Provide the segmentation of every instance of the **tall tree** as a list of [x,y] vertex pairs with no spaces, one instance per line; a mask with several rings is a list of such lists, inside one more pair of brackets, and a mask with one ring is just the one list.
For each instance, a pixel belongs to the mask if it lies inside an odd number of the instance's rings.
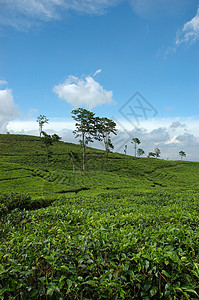
[[156,158],[160,157],[160,154],[161,152],[159,148],[155,148],[154,150]]
[[97,135],[96,139],[101,140],[103,140],[105,146],[106,156],[106,162],[108,162],[108,154],[110,150],[110,149],[114,149],[114,147],[111,141],[111,134],[117,135],[116,123],[112,120],[105,117],[103,118],[96,117],[96,123]]
[[94,137],[96,136],[95,115],[94,113],[83,108],[77,108],[79,109],[74,109],[72,112],[73,116],[72,117],[76,122],[75,127],[76,125],[76,130],[73,131],[75,138],[80,137],[80,141],[83,148],[83,170],[85,170],[85,148],[88,143],[89,142],[93,142]]
[[137,153],[139,157],[145,153],[143,149],[139,148],[138,147]]
[[186,157],[186,153],[184,151],[180,151],[179,154],[181,158],[182,161],[183,157]]
[[135,144],[134,145],[135,152],[135,156],[136,158],[137,149],[137,145],[139,145],[141,143],[139,139],[137,138],[133,138],[131,143]]
[[39,115],[41,116],[38,116],[36,121],[39,123],[39,128],[40,138],[43,130],[43,126],[46,122],[48,124],[49,119],[46,119],[48,118],[44,115]]

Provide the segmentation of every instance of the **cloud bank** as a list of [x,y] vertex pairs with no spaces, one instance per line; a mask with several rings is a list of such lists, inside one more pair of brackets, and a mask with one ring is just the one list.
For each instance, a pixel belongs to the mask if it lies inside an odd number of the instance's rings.
[[[142,143],[138,146],[145,151],[145,157],[150,152],[154,152],[154,150],[157,146],[161,152],[161,158],[165,159],[174,160],[179,159],[179,151],[185,151],[187,155],[187,160],[199,161],[198,148],[199,150],[199,135],[197,129],[199,125],[199,120],[193,120],[187,119],[182,122],[170,119],[168,120],[157,119],[155,123],[151,120],[147,121],[144,127],[137,128],[133,129],[128,128],[123,122],[119,123],[123,126],[119,126],[118,131],[118,135],[113,138],[113,143],[115,146],[115,151],[119,152],[124,153],[124,145],[127,145],[127,154],[134,155],[134,149],[132,143],[131,144],[132,138],[138,137]],[[127,128],[125,131],[125,127]]]
[[53,90],[58,96],[59,98],[64,100],[71,104],[72,106],[76,107],[80,107],[85,106],[91,109],[97,106],[104,104],[109,104],[113,103],[113,95],[112,91],[108,91],[103,88],[93,77],[89,76],[86,77],[82,79],[79,78],[74,76],[69,76],[63,84],[60,84],[54,87]]
[[0,90],[0,133],[5,133],[7,130],[7,126],[9,122],[10,121],[14,119],[18,114],[18,111],[15,105],[12,94],[12,90],[8,89],[4,89],[6,90]]

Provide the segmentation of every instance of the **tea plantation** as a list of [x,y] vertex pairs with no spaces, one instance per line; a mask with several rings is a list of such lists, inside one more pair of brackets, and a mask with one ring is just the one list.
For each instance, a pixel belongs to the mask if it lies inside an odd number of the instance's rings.
[[[16,135],[0,135],[0,299],[153,299],[199,299],[199,163],[180,161],[166,161],[150,158],[137,158],[116,153],[110,153],[108,163],[105,162],[105,152],[90,148],[86,148],[86,170],[82,173],[81,166],[82,151],[81,146],[62,142],[54,142],[52,153],[48,168],[46,166],[46,154],[39,137]],[[75,165],[75,175],[70,155],[71,151],[79,157]]]

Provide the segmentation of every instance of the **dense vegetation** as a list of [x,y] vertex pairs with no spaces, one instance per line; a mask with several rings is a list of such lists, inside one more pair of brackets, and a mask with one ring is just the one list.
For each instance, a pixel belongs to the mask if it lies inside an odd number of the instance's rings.
[[[0,299],[199,299],[199,263],[198,259],[199,239],[198,223],[199,219],[199,163],[179,161],[166,161],[149,158],[137,158],[116,153],[109,153],[109,163],[105,159],[105,152],[90,148],[86,148],[86,170],[82,173],[81,166],[82,148],[78,145],[54,141],[48,167],[46,170],[46,154],[40,138],[31,136],[9,135],[0,135],[0,267]],[[75,175],[70,153],[75,153],[80,159],[75,162]]]

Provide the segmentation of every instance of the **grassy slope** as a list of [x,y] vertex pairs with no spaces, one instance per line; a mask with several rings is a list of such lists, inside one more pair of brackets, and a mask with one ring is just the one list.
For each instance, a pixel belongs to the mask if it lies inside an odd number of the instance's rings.
[[103,190],[120,188],[121,189],[133,188],[136,190],[173,189],[193,189],[198,190],[199,176],[199,163],[184,162],[178,161],[166,161],[153,159],[139,158],[135,158],[111,152],[108,165],[105,163],[103,151],[87,148],[86,159],[86,171],[81,173],[81,163],[78,163],[76,167],[77,171],[75,177],[72,173],[72,166],[68,152],[71,151],[77,152],[81,162],[81,155],[82,151],[80,146],[72,144],[60,142],[55,143],[52,148],[53,152],[53,156],[49,166],[49,173],[41,170],[46,168],[45,159],[45,154],[38,137],[17,135],[0,135],[0,168],[1,172],[0,177],[0,192],[27,192],[35,196],[49,194],[54,195],[55,193],[66,192],[75,189],[86,188]]
[[29,192],[33,198],[50,198],[55,199],[51,206],[34,211],[13,211],[0,221],[0,276],[0,299],[150,299],[198,299],[199,262],[198,258],[199,240],[198,221],[199,163],[138,158],[111,153],[109,163],[104,163],[104,151],[87,148],[86,159],[86,171],[81,173],[81,164],[77,165],[77,173],[73,176],[71,163],[67,153],[71,150],[77,152],[81,160],[82,151],[80,146],[59,142],[53,146],[53,157],[49,167],[49,173],[41,170],[46,168],[44,152],[37,137],[28,136],[0,135],[0,192]]

